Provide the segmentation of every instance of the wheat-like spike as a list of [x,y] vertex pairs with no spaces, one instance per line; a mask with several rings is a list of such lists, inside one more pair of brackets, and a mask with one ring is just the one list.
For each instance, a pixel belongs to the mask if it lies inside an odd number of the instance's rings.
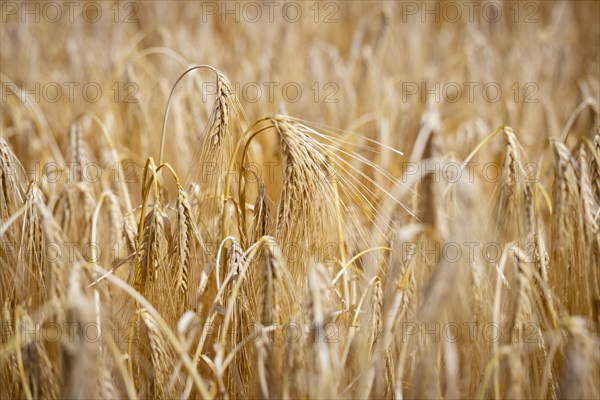
[[0,137],[0,220],[5,221],[24,204],[27,191],[27,177],[23,167],[6,142],[4,138]]
[[[38,202],[37,204],[43,236],[44,256],[46,260],[46,276],[45,283],[48,297],[53,296],[62,301],[66,296],[68,284],[68,268],[67,264],[70,260],[64,255],[68,254],[65,243],[69,242],[65,236],[58,222],[42,202]],[[47,249],[51,246],[50,245],[59,247],[60,251],[55,257],[49,257]],[[82,261],[79,251],[74,251],[71,256],[73,262],[77,262]]]
[[[555,199],[553,201],[557,215],[564,216],[568,211],[567,207],[572,198],[576,196],[576,191],[573,190],[577,181],[573,168],[571,155],[567,147],[563,144],[557,141],[553,142],[553,148],[556,160],[556,164],[555,177],[556,181],[555,185],[554,194]],[[560,221],[564,223],[566,221]]]
[[270,325],[274,322],[273,309],[276,303],[274,302],[275,290],[273,258],[269,251],[267,251],[263,268],[263,279],[262,294],[263,298],[262,307],[261,323],[266,326]]
[[134,227],[133,227],[129,218],[123,218],[121,225],[121,235],[125,244],[128,254],[132,254],[136,253],[136,250],[138,245]]
[[268,360],[267,362],[269,352],[268,347],[268,338],[265,332],[259,332],[259,339],[254,344],[256,356],[256,363],[258,379],[258,385],[259,389],[258,394],[259,398],[267,399],[273,397],[272,392],[270,396],[269,385],[270,380],[269,378],[270,372],[268,368]]
[[[227,199],[223,201],[220,197],[224,190],[224,184],[223,173],[214,173],[206,174],[209,165],[213,172],[215,168],[219,171],[223,168],[228,168],[232,155],[232,144],[235,137],[231,124],[235,120],[232,115],[241,116],[234,111],[239,103],[226,77],[220,71],[213,69],[216,75],[217,92],[213,109],[201,140],[201,147],[193,158],[202,166],[200,174],[194,178],[202,184],[202,195],[196,196],[196,191],[190,191],[192,203],[195,203],[193,208],[196,212],[195,221],[199,227],[202,226],[202,242],[207,243],[213,243],[223,239],[221,222],[218,216],[222,216],[224,208],[229,206]],[[207,196],[207,192],[213,194]]]
[[254,205],[254,217],[251,240],[254,243],[258,241],[262,236],[268,235],[270,224],[270,215],[267,195],[266,194],[264,182],[261,180],[259,183],[259,192]]
[[471,265],[470,272],[473,290],[472,294],[473,296],[474,309],[472,313],[473,318],[477,319],[481,315],[483,314],[484,296],[484,284],[485,280],[484,275],[484,269],[479,260],[475,260]]
[[54,214],[67,238],[77,243],[81,248],[89,243],[92,214],[96,203],[90,185],[84,182],[79,182],[66,185],[54,208]]
[[[0,379],[6,383],[2,396],[7,399],[21,397],[19,379],[17,377],[18,366],[17,355],[13,352],[12,354],[8,354],[4,360],[0,364]],[[8,343],[16,338],[16,328],[9,307],[8,300],[6,300],[2,307],[0,322],[4,328],[0,333],[0,343]]]
[[371,338],[370,353],[372,353],[373,349],[378,338],[383,328],[383,321],[382,317],[383,309],[383,291],[381,282],[378,278],[373,285],[373,295],[372,300],[370,321],[371,325]]
[[[585,268],[577,260],[578,254],[576,241],[577,233],[577,226],[582,226],[579,196],[578,182],[569,150],[563,143],[555,141],[553,147],[556,160],[555,175],[555,181],[553,191],[552,243],[553,245],[550,265],[562,267],[555,267],[549,271],[554,273],[554,281],[558,288],[558,293],[566,299],[569,290],[577,288],[576,277],[585,272]],[[576,296],[573,300],[573,304],[569,304],[569,309],[578,308],[577,304],[587,304],[583,307],[590,309],[587,296]],[[560,271],[562,276],[556,275]]]
[[115,399],[123,397],[118,391],[110,371],[108,367],[103,363],[102,363],[99,377],[101,381],[100,384],[100,392],[99,396],[104,399]]
[[385,375],[384,382],[383,386],[384,388],[382,397],[387,399],[389,398],[393,398],[395,391],[395,378],[394,380],[395,372],[394,365],[392,356],[392,352],[389,348],[385,352]]
[[119,199],[116,194],[112,191],[108,191],[106,194],[106,199],[108,203],[108,226],[110,238],[110,245],[115,244],[119,242],[120,238],[120,228],[124,220],[120,205]]
[[43,238],[38,203],[43,203],[43,195],[36,183],[32,183],[27,194],[25,205],[25,211],[22,225],[21,240],[19,245],[18,260],[18,271],[14,285],[14,289],[17,295],[21,293],[24,295],[29,291],[37,295],[45,289],[45,258],[43,254]]
[[595,215],[598,211],[598,203],[595,199],[593,193],[593,189],[588,171],[591,160],[589,162],[586,148],[582,146],[579,150],[578,162],[579,182],[580,196],[582,201],[583,219],[586,225],[587,232],[592,242],[594,237],[598,240],[598,232],[600,224]]
[[512,340],[516,340],[518,344],[523,342],[523,330],[528,322],[531,321],[532,311],[532,302],[533,296],[531,288],[533,282],[531,269],[528,264],[531,260],[522,259],[521,251],[517,251],[517,254],[514,259],[515,275],[516,284],[513,286],[511,302],[511,315],[508,322],[509,329],[516,329],[517,337],[512,336]]
[[167,216],[158,205],[153,205],[151,209],[146,216],[144,223],[142,239],[138,253],[139,267],[136,271],[135,280],[135,288],[142,293],[145,292],[147,284],[152,284],[156,279],[160,268],[163,267],[168,254],[168,234],[166,230],[165,223]]
[[[511,343],[514,350],[514,355],[520,359],[516,365],[516,369],[508,376],[513,383],[509,392],[514,391],[510,396],[515,396],[523,398],[531,398],[534,394],[524,381],[529,371],[534,370],[542,370],[548,357],[547,345],[542,330],[542,325],[553,326],[552,320],[555,314],[552,295],[547,288],[547,284],[535,268],[539,261],[537,254],[529,254],[524,248],[516,247],[514,260],[515,270],[514,277],[516,285],[511,284],[512,291],[511,306],[515,311],[511,313],[507,329],[511,331]],[[526,347],[531,338],[528,334],[533,334],[538,342],[538,346],[529,348]],[[536,328],[532,333],[531,327],[532,321],[537,321]],[[531,351],[531,356],[523,358],[524,351]],[[508,361],[512,363],[518,361],[510,360],[511,354]]]
[[244,253],[243,249],[238,241],[234,240],[228,250],[227,259],[227,270],[225,271],[227,275],[231,274],[233,277],[232,282],[235,282],[242,266],[244,261]]
[[284,247],[293,243],[298,245],[305,252],[310,243],[325,240],[336,226],[339,217],[336,212],[334,200],[338,196],[331,184],[327,179],[327,174],[329,163],[323,148],[315,139],[310,136],[301,124],[284,116],[272,119],[279,136],[285,163],[284,182],[279,203],[277,208],[276,225],[277,237]]
[[173,353],[168,343],[154,318],[145,309],[141,309],[140,314],[146,328],[151,350],[150,357],[152,364],[152,385],[151,383],[152,393],[148,393],[149,396],[159,399],[167,399],[172,398],[173,392],[169,385],[170,376],[172,365]]
[[214,132],[212,136],[212,146],[220,146],[228,135],[229,131],[229,98],[232,92],[227,79],[220,71],[216,71],[217,79],[216,78],[217,88],[217,96],[213,113],[214,115]]
[[281,353],[282,345],[279,330],[272,331],[272,326],[278,326],[280,301],[278,296],[280,275],[279,270],[279,260],[276,255],[276,247],[270,244],[261,248],[258,267],[247,275],[240,297],[240,311],[236,315],[238,329],[241,331],[238,341],[255,335],[254,346],[241,352],[236,358],[236,363],[243,369],[250,369],[249,383],[254,383],[256,388],[239,391],[239,395],[246,397],[254,392],[260,397],[276,397],[280,396],[280,385],[279,378],[281,370]]
[[57,369],[58,365],[52,361],[51,356],[48,352],[44,342],[40,328],[40,324],[35,324],[31,317],[24,311],[22,311],[21,319],[16,321],[18,327],[28,334],[30,338],[33,333],[33,340],[23,344],[19,343],[22,347],[23,364],[27,366],[26,372],[28,380],[29,390],[34,398],[59,398],[60,394],[61,380],[61,375]]
[[176,201],[176,207],[177,211],[175,228],[174,233],[174,250],[176,274],[176,284],[175,289],[178,294],[182,296],[185,305],[188,303],[188,278],[190,266],[191,247],[194,235],[193,228],[192,211],[185,191],[180,189]]
[[[19,212],[24,205],[28,194],[27,185],[27,177],[21,164],[12,152],[3,137],[0,137],[0,228],[13,218],[13,223],[0,233],[0,264],[7,266],[12,265],[12,267],[0,267],[0,299],[10,299],[16,289],[23,295],[19,287],[18,276],[28,276],[29,272],[24,272],[23,268],[21,251],[23,250],[23,235],[25,227],[24,220],[28,215],[32,217],[31,200],[27,205],[24,213]],[[32,271],[31,264],[26,271]],[[22,227],[21,232],[18,226]]]
[[84,159],[82,146],[81,141],[81,129],[78,122],[76,121],[71,124],[69,131],[69,136],[70,154],[71,162],[75,162],[75,166],[74,170],[75,174],[73,178],[76,182],[80,182],[82,179],[82,172],[84,164]]
[[0,222],[0,226],[13,219],[12,225],[0,233],[0,263],[3,265],[13,265],[13,268],[0,268],[0,298],[7,299],[11,297],[10,292],[14,289],[16,275],[19,270],[19,265],[20,256],[17,252],[19,243],[21,238],[19,228],[24,218],[21,214],[12,213],[17,211],[16,205],[22,206],[25,195],[18,201],[14,196],[21,196],[19,187],[17,183],[10,183],[16,179],[5,174],[15,171],[14,164],[10,166],[5,163],[9,162],[4,158],[6,155],[2,142],[0,142],[0,150],[2,159],[0,161]]
[[168,217],[160,207],[155,206],[152,215],[150,228],[148,235],[152,235],[152,239],[148,238],[149,248],[152,255],[151,257],[147,258],[148,266],[149,280],[152,284],[157,278],[159,269],[164,266],[168,256],[168,242],[170,235],[170,225]]
[[[597,203],[600,203],[600,161],[591,155],[590,160],[590,179],[592,186],[592,190],[594,194]],[[593,147],[596,154],[600,157],[600,127],[594,136],[593,143]]]
[[497,206],[497,223],[502,228],[504,236],[509,240],[525,240],[533,231],[533,197],[531,187],[525,183],[526,177],[519,154],[519,148],[517,139],[512,129],[507,127],[503,130],[507,143],[502,169],[502,180],[500,194]]
[[579,150],[578,165],[580,198],[583,216],[584,228],[580,243],[582,255],[589,251],[588,261],[590,277],[589,283],[591,295],[593,296],[592,307],[592,311],[594,320],[598,321],[600,313],[600,262],[598,261],[600,256],[600,236],[599,223],[596,217],[599,207],[593,194],[593,191],[588,172],[589,163],[587,157],[586,148],[582,146]]

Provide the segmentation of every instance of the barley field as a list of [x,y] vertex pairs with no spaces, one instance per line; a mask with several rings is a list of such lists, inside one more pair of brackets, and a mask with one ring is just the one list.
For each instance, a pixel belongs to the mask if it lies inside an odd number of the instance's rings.
[[0,399],[236,398],[555,399],[600,399],[600,3],[596,1],[346,1],[207,2],[3,1],[0,16]]

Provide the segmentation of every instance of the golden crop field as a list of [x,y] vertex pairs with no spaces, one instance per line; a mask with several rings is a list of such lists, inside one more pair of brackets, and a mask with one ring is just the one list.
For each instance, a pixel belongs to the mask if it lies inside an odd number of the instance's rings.
[[596,1],[121,1],[3,1],[0,6],[0,399],[236,398],[600,399],[600,3]]

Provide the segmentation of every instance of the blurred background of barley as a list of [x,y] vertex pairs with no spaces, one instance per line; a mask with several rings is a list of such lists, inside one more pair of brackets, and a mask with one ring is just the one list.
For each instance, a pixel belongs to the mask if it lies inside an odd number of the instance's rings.
[[[2,84],[0,159],[0,323],[0,398],[301,398],[599,398],[600,202],[599,70],[600,8],[598,1],[472,2],[182,2],[3,2],[0,32],[0,80]],[[184,76],[171,98],[163,152],[160,137],[168,97],[176,80],[189,66],[209,64]],[[243,169],[244,160],[258,167]]]

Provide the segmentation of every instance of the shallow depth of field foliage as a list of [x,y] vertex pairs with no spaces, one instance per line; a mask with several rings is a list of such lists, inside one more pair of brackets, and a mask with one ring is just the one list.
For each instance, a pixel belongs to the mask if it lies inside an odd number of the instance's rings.
[[0,398],[600,398],[600,253],[599,4],[591,1],[498,3],[504,11],[495,23],[481,13],[488,1],[476,2],[472,19],[459,1],[462,17],[451,23],[452,13],[425,16],[436,4],[416,2],[417,15],[402,2],[299,3],[303,16],[293,23],[282,17],[283,3],[275,7],[272,22],[264,5],[262,18],[253,23],[254,10],[224,15],[221,3],[151,1],[120,5],[116,23],[113,2],[100,2],[104,16],[93,24],[78,16],[58,22],[4,14],[0,29],[0,79],[2,87],[0,135]]

